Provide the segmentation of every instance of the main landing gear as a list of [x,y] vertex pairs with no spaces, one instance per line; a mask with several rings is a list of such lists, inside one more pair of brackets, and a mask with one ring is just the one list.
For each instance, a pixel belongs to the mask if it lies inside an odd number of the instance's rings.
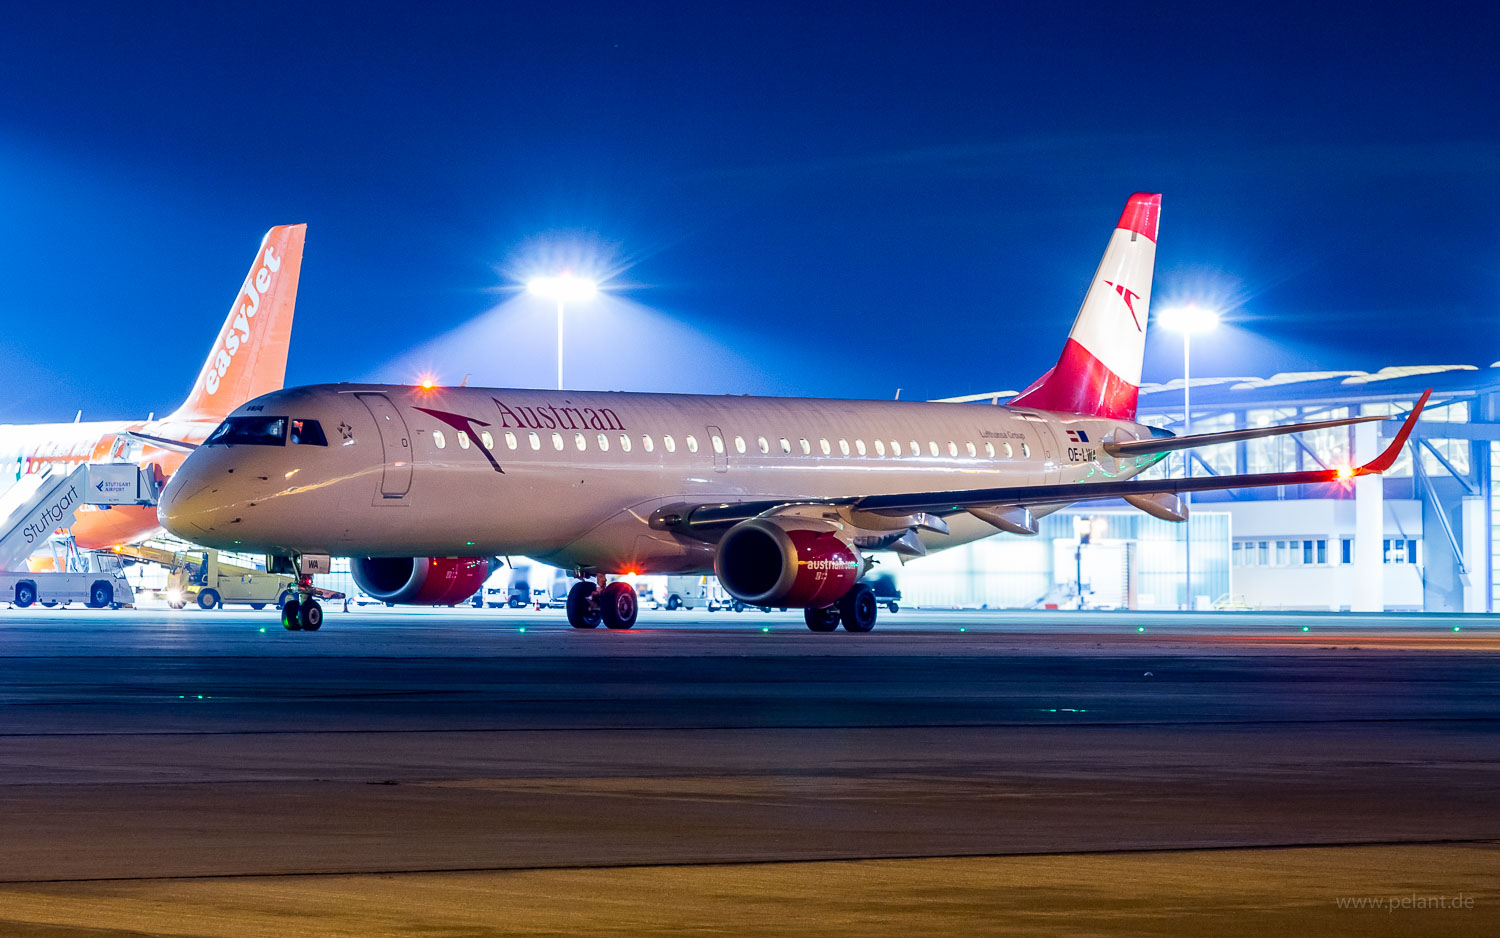
[[869,584],[861,582],[856,584],[837,604],[821,608],[809,608],[804,610],[805,621],[809,629],[816,632],[833,632],[841,623],[848,632],[869,632],[874,628],[878,614],[878,602],[873,589]]
[[638,598],[632,585],[622,581],[606,584],[604,576],[600,575],[593,581],[583,580],[573,586],[568,595],[566,608],[569,624],[576,629],[594,629],[602,623],[609,629],[622,630],[633,628],[638,616]]

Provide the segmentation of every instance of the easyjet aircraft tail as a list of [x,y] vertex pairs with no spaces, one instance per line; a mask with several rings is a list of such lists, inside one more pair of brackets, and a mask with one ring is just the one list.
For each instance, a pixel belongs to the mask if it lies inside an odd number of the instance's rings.
[[1009,404],[1131,421],[1136,416],[1161,205],[1161,194],[1136,193],[1130,197],[1099,265],[1057,364],[1014,399]]
[[283,387],[306,230],[306,224],[273,227],[265,236],[241,288],[190,393],[170,419],[216,422],[247,400]]

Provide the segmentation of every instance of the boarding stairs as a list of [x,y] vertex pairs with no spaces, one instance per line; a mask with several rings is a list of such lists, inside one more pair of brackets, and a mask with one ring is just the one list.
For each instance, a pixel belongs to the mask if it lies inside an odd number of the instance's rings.
[[156,505],[161,490],[153,466],[140,467],[132,463],[84,463],[72,467],[48,466],[37,472],[26,474],[0,496],[0,571],[25,569],[26,560],[35,551],[46,546],[54,531],[71,526],[81,505]]

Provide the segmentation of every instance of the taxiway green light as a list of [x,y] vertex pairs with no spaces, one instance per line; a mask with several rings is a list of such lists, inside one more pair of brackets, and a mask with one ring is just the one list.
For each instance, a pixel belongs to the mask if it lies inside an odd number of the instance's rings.
[[1310,631],[1310,627],[1305,625],[1301,627],[1301,631],[1306,632]]
[[519,627],[518,631],[522,633],[526,632],[526,628],[524,627]]
[[1452,630],[1452,631],[1457,632],[1461,631],[1461,627],[1457,626],[1454,626]]
[[767,627],[762,627],[761,631],[764,633],[769,632],[769,628]]
[[263,634],[266,632],[266,628],[262,627],[258,631]]
[[1138,633],[1143,633],[1146,629],[1142,626],[1141,626],[1137,628]]

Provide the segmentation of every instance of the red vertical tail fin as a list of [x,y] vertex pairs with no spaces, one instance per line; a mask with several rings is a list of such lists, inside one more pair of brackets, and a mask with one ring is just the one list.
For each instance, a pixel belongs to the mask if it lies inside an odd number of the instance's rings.
[[1119,419],[1135,419],[1150,301],[1161,201],[1161,194],[1136,193],[1130,197],[1103,256],[1057,364],[1009,403],[1015,405]]

